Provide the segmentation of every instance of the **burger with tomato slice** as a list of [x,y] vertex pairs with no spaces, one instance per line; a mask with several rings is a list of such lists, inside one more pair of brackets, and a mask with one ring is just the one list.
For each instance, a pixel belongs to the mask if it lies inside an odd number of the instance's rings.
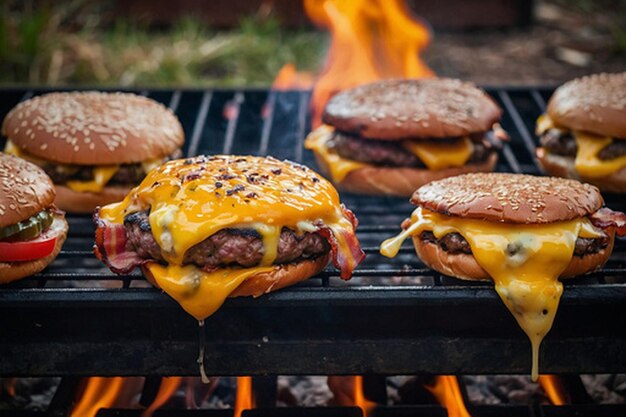
[[216,155],[170,161],[150,172],[141,184],[130,192],[123,201],[100,208],[95,212],[96,234],[95,255],[116,273],[127,273],[139,265],[149,281],[169,294],[190,314],[201,321],[217,310],[228,296],[258,296],[304,280],[322,271],[331,259],[343,279],[350,279],[353,270],[364,257],[355,233],[357,222],[353,214],[340,203],[338,192],[330,183],[305,166],[268,157]]
[[40,166],[51,178],[57,190],[56,205],[66,211],[76,213],[92,213],[97,206],[119,201],[136,185],[143,179],[148,171],[166,161],[181,156],[180,148],[184,138],[183,130],[177,118],[169,109],[149,98],[127,93],[69,92],[44,94],[22,102],[9,112],[3,122],[2,131],[7,138],[5,151],[28,160]]
[[68,225],[64,218],[64,213],[54,206],[55,190],[51,180],[41,168],[17,157],[0,153],[0,283],[6,283],[23,278],[41,271],[57,256],[66,238]]

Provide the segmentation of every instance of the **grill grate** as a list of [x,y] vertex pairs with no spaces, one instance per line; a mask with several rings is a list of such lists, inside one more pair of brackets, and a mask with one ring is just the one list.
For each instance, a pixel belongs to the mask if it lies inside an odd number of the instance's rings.
[[[358,234],[367,256],[349,283],[342,282],[332,268],[304,283],[257,299],[232,299],[206,323],[206,367],[214,375],[261,374],[349,374],[374,372],[382,374],[439,373],[527,373],[530,367],[530,345],[489,284],[461,282],[424,268],[408,242],[393,261],[378,255],[378,243],[399,231],[399,224],[413,209],[406,199],[343,195],[343,202],[355,212],[361,223]],[[4,337],[0,344],[0,357],[13,359],[0,361],[0,375],[197,375],[198,326],[170,298],[148,285],[139,273],[123,276],[112,275],[92,254],[93,226],[89,216],[68,216],[70,235],[58,258],[44,273],[0,288],[0,323]],[[315,168],[314,157],[301,146],[309,125],[309,91],[217,90],[161,90],[135,91],[168,105],[181,119],[187,139],[184,150],[187,155],[224,153],[270,155],[300,162]],[[626,242],[619,240],[605,269],[567,283],[555,324],[542,347],[542,372],[626,372]],[[486,88],[505,110],[502,124],[513,139],[503,150],[496,170],[541,174],[533,155],[537,140],[532,133],[537,116],[544,110],[551,88]],[[15,103],[46,91],[40,90],[1,89],[0,114],[2,118]],[[605,195],[608,207],[626,211],[626,202],[618,195]]]

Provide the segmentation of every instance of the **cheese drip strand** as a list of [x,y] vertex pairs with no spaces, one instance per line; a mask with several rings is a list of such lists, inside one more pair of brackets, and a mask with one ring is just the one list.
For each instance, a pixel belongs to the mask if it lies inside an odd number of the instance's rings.
[[552,325],[563,289],[562,285],[558,278],[570,262],[573,255],[577,237],[598,237],[602,234],[586,218],[540,225],[508,224],[452,217],[428,211],[418,207],[411,216],[411,225],[397,236],[382,242],[380,253],[390,258],[396,256],[404,240],[410,236],[418,236],[424,231],[431,231],[438,240],[449,233],[459,233],[469,244],[475,259],[494,281],[496,290],[502,300],[529,338],[532,346],[532,367],[531,376],[534,382],[538,376],[538,360],[540,344]]

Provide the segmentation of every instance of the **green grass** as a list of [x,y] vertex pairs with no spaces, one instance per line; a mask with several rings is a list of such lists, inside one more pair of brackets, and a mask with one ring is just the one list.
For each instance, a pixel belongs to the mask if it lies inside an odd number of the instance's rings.
[[101,10],[88,0],[64,1],[62,6],[34,7],[35,1],[5,1],[0,7],[0,84],[17,83],[59,85],[187,86],[229,85],[250,86],[268,86],[280,68],[289,61],[302,70],[318,70],[328,41],[326,35],[312,30],[288,31],[281,28],[275,19],[244,18],[236,29],[225,31],[215,31],[193,18],[181,19],[169,28],[159,30],[138,26],[129,21],[117,20],[105,24],[100,21]]

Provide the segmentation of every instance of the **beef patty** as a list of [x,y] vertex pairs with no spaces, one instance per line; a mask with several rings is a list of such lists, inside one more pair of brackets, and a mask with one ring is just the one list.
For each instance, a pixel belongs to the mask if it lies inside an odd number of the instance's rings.
[[[558,129],[549,129],[540,137],[540,144],[551,153],[557,155],[571,157],[575,157],[578,149],[576,141],[572,133],[567,131],[563,131]],[[617,158],[626,155],[626,140],[619,139],[612,142],[601,150],[598,154],[598,158],[605,161]]]
[[[193,264],[208,270],[223,266],[235,266],[250,267],[258,265],[261,261],[264,253],[263,238],[253,229],[237,229],[231,228],[221,230],[199,243],[190,248],[184,256],[183,264]],[[294,231],[283,227],[278,245],[278,254],[273,264],[282,264],[300,260],[314,258],[329,252],[330,246],[326,239],[318,233],[306,233],[299,235]],[[138,212],[127,215],[124,221],[129,246],[127,249],[135,251],[141,258],[165,262],[160,248],[155,240],[151,231],[147,212]]]
[[[438,240],[431,231],[425,231],[421,233],[420,238],[423,241],[439,245],[445,251],[454,254],[460,253],[467,254],[472,254],[471,248],[468,242],[459,233],[448,233]],[[582,258],[584,255],[597,253],[608,246],[610,239],[606,234],[599,238],[584,238],[578,237],[575,244],[574,255]]]
[[[52,163],[46,162],[42,167],[55,184],[62,184],[72,180],[83,181],[92,181],[94,178],[94,170],[95,166],[85,166],[75,165],[70,168],[57,165]],[[122,185],[137,184],[143,180],[147,173],[141,163],[135,163],[120,165],[114,176],[109,181],[107,184],[116,185]],[[182,150],[178,149],[170,155],[163,159],[163,163],[173,159],[181,158],[182,154]]]
[[[356,161],[384,166],[403,167],[414,167],[425,168],[424,163],[415,155],[403,147],[400,141],[365,139],[339,131],[335,131],[332,138],[328,142],[328,147],[344,158]],[[474,163],[483,162],[500,143],[485,133],[470,136],[473,144],[473,151],[467,163]],[[454,142],[462,138],[437,138],[437,143]]]

